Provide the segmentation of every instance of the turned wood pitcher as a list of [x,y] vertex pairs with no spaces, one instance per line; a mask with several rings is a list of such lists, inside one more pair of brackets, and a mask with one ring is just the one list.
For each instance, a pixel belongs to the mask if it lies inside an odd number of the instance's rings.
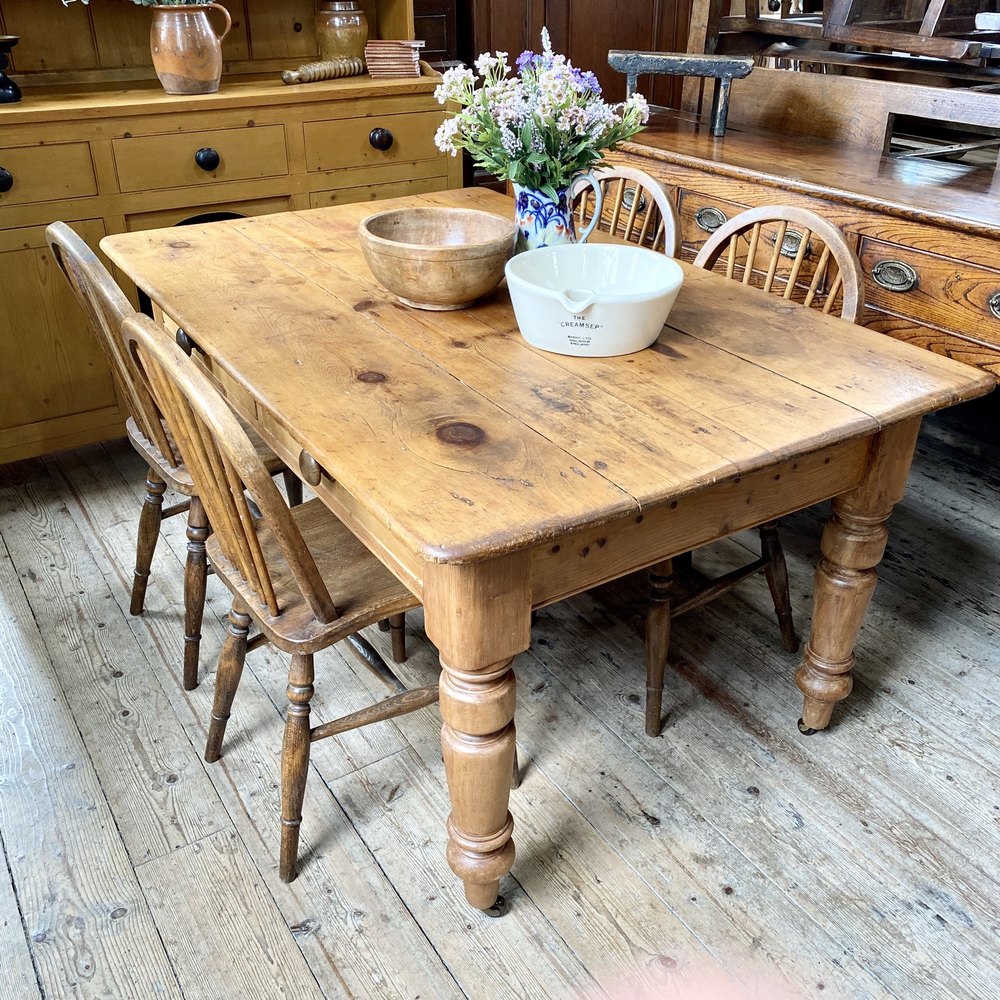
[[[216,2],[193,5],[154,5],[150,39],[153,66],[166,93],[183,95],[215,93],[219,88],[222,71],[222,54],[221,43],[231,29],[231,17],[226,8]],[[224,17],[225,25],[221,34],[217,34],[210,21],[209,12],[214,9]]]

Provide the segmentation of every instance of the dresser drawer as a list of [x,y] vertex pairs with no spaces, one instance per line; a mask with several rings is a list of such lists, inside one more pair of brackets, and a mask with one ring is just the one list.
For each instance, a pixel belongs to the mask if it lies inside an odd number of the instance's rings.
[[881,241],[865,238],[861,243],[860,255],[865,278],[865,302],[871,307],[972,337],[979,341],[1000,344],[1000,272],[980,267],[955,259]]
[[284,175],[288,173],[284,128],[281,124],[176,134],[122,138],[112,141],[121,191],[126,192],[153,190]]
[[356,166],[374,166],[386,163],[424,160],[444,156],[434,144],[434,135],[443,118],[443,112],[431,112],[375,116],[356,119],[305,123],[304,130],[307,170],[312,171],[323,171]]
[[745,211],[748,206],[723,199],[704,195],[690,190],[682,189],[680,193],[679,208],[682,255],[691,260],[713,232],[728,220]]
[[310,194],[310,208],[323,208],[338,205],[424,194],[447,189],[447,177],[440,176],[380,184],[342,188]]
[[9,190],[0,194],[0,206],[17,205],[97,195],[97,185],[90,149],[88,143],[66,143],[57,145],[7,148],[0,150],[0,167],[5,173],[0,175],[0,187],[10,185]]

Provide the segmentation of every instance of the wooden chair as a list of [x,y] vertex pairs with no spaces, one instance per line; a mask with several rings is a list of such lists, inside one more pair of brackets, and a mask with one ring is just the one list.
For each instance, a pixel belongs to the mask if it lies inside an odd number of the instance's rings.
[[[109,364],[119,397],[127,408],[126,432],[130,442],[148,465],[145,496],[139,520],[135,567],[130,602],[131,615],[142,614],[152,559],[162,520],[186,511],[188,515],[184,598],[185,606],[184,689],[197,687],[200,644],[208,568],[205,544],[211,528],[192,481],[158,409],[137,374],[121,338],[121,323],[136,312],[97,256],[70,227],[58,221],[49,226],[45,234],[55,260],[78,297]],[[257,437],[253,444],[272,475],[282,472],[290,504],[302,501],[302,484]],[[188,499],[163,510],[163,497],[168,486]]]
[[[286,506],[253,444],[223,398],[199,367],[148,317],[136,315],[124,321],[124,336],[177,442],[215,529],[206,546],[214,568],[233,596],[229,633],[220,655],[213,708],[205,754],[206,762],[217,761],[247,651],[267,641],[291,655],[287,692],[289,703],[282,750],[280,876],[286,882],[295,878],[301,813],[312,743],[363,725],[414,711],[438,700],[437,685],[406,691],[376,651],[355,633],[385,618],[395,618],[419,603],[317,498],[292,508]],[[313,726],[310,722],[315,653],[349,637],[365,665],[396,691],[392,696],[343,718]],[[247,638],[252,619],[261,631],[253,639]]]
[[[695,259],[695,266],[712,269],[722,265],[727,276],[829,314],[833,312],[855,323],[863,313],[863,278],[859,260],[838,229],[814,213],[794,207],[776,205],[747,210],[725,223],[708,239]],[[672,619],[725,593],[756,572],[764,571],[785,649],[795,653],[799,645],[793,621],[786,566],[775,521],[760,526],[761,558],[716,579],[707,579],[694,572],[690,553],[655,564],[649,571],[649,608],[646,624],[646,733],[652,737],[660,735],[663,681]],[[681,601],[674,601],[674,568],[697,581],[694,590]]]
[[[640,170],[623,166],[595,171],[595,176],[600,184],[603,197],[603,207],[600,220],[596,228],[624,240],[655,250],[662,250],[670,256],[676,256],[679,246],[679,225],[676,210],[662,186],[650,175]],[[593,217],[594,201],[589,183],[579,177],[570,189],[570,200],[573,204],[578,228],[587,225]]]

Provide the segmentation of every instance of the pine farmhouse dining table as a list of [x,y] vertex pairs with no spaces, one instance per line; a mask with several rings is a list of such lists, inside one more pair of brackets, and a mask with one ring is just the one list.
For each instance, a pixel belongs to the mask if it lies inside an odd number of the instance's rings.
[[473,907],[490,909],[515,858],[508,801],[515,742],[515,656],[529,647],[531,610],[819,501],[834,498],[816,577],[812,633],[795,679],[804,696],[803,725],[818,730],[828,726],[835,703],[850,693],[853,647],[872,594],[893,505],[902,497],[922,415],[990,391],[993,379],[974,369],[684,264],[685,283],[657,344],[637,354],[603,359],[569,358],[532,349],[520,338],[505,287],[478,304],[456,312],[426,312],[403,306],[373,280],[358,246],[357,222],[375,210],[410,205],[460,205],[510,217],[512,202],[493,191],[467,190],[106,237],[101,248],[194,343],[235,407],[255,423],[271,446],[424,604],[426,633],[440,651],[442,740],[450,797],[448,860]]

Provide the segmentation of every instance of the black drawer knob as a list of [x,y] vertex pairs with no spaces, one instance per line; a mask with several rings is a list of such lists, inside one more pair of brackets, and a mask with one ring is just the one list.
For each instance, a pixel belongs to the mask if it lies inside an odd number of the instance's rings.
[[5,193],[10,191],[14,184],[14,179],[12,174],[7,169],[0,167],[0,193]]
[[386,151],[391,148],[394,142],[394,137],[389,129],[378,127],[370,131],[369,138],[370,145],[374,148],[381,151]]
[[220,154],[214,148],[208,147],[202,147],[195,154],[195,162],[201,169],[207,172],[215,171],[219,166],[221,162]]

